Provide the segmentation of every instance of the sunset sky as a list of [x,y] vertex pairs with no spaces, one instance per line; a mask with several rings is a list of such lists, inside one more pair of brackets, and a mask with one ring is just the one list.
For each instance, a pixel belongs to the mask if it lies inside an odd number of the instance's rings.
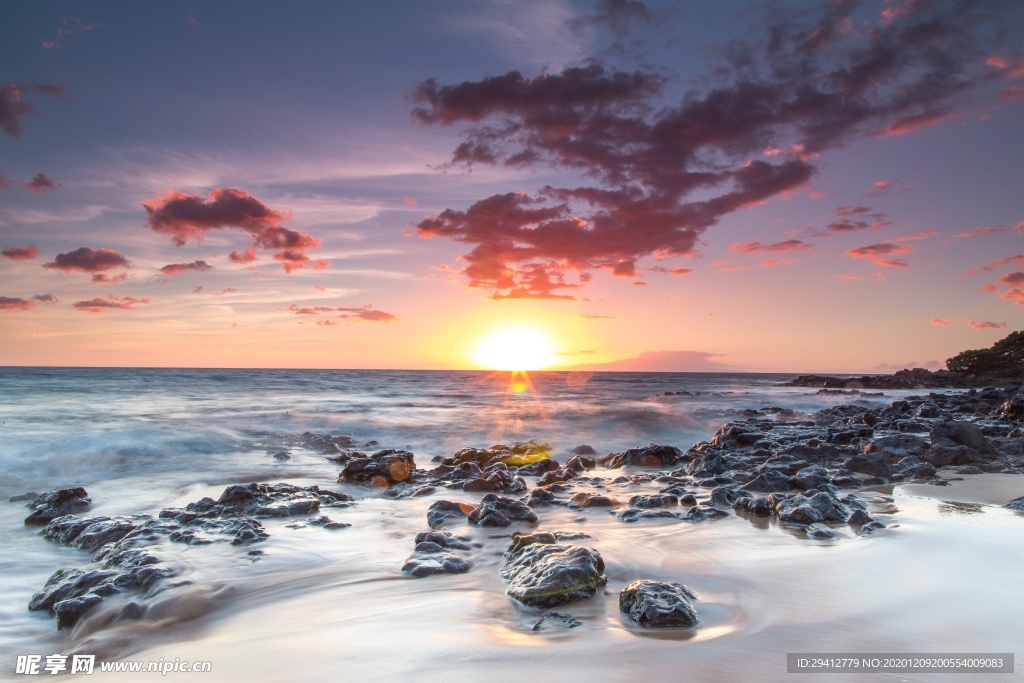
[[503,329],[530,329],[550,341],[559,364],[641,369],[866,372],[937,363],[964,349],[985,347],[1024,324],[1024,2],[665,2],[622,0],[350,2],[13,2],[0,10],[0,365],[158,366],[437,369],[475,367],[480,340]]

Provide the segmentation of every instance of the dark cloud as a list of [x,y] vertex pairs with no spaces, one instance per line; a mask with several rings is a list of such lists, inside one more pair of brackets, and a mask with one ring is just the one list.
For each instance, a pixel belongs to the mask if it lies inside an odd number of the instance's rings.
[[24,248],[5,246],[0,252],[0,256],[14,260],[31,260],[36,258],[39,252],[35,245],[30,245]]
[[1000,278],[997,282],[1015,287],[1018,286],[1024,286],[1024,271],[1015,271],[1007,274]]
[[33,104],[24,100],[23,96],[27,94],[40,94],[66,100],[65,86],[61,84],[48,84],[32,83],[0,85],[0,128],[9,135],[15,138],[19,138],[22,131],[22,118],[28,115],[37,115],[38,111]]
[[863,258],[869,260],[876,265],[888,267],[906,267],[911,265],[904,260],[888,258],[912,252],[911,246],[904,244],[880,243],[850,250],[846,252],[847,255],[856,258]]
[[1006,328],[1006,323],[1001,322],[983,321],[969,321],[965,324],[975,329],[1001,329]]
[[[763,41],[733,45],[727,52],[735,57],[706,89],[690,91],[675,104],[664,101],[664,78],[649,71],[616,71],[594,62],[531,78],[515,71],[474,82],[443,85],[432,79],[417,84],[412,117],[423,125],[465,126],[463,138],[451,154],[450,165],[545,166],[579,173],[584,180],[577,187],[547,187],[532,193],[494,194],[463,209],[450,208],[417,224],[420,237],[446,237],[467,245],[463,273],[471,286],[490,289],[494,298],[574,298],[566,275],[602,268],[622,277],[634,277],[641,258],[692,255],[701,235],[726,215],[803,186],[815,175],[814,158],[860,137],[903,133],[955,117],[959,96],[970,88],[999,76],[983,60],[1007,36],[991,18],[1000,14],[999,2],[960,3],[940,1],[870,19],[852,21],[853,2],[777,9],[780,14],[767,25]],[[883,224],[881,214],[857,213],[858,207],[842,207],[852,212],[836,220],[825,233],[876,228]]]
[[305,250],[320,247],[320,239],[282,226],[290,217],[287,213],[269,207],[245,191],[231,188],[213,190],[206,198],[173,191],[160,198],[144,202],[150,228],[156,232],[169,235],[175,245],[182,246],[190,240],[200,242],[209,230],[232,228],[244,230],[253,238],[253,245],[240,254],[235,250],[228,258],[234,262],[247,263],[256,260],[255,249],[280,250],[272,257],[281,263],[286,272],[309,267],[319,270],[330,265],[325,261],[313,261],[305,254]]
[[15,297],[0,296],[0,311],[5,311],[28,310],[35,306],[35,302],[27,299]]
[[23,186],[24,187],[38,194],[44,194],[57,187],[57,183],[51,178],[42,173],[38,173],[34,178]]
[[876,212],[873,208],[862,205],[836,207],[834,212],[838,219],[829,224],[825,230],[815,234],[822,236],[839,233],[845,233],[864,230],[877,230],[893,224],[885,220],[886,215],[880,212]]
[[160,268],[160,272],[169,275],[175,275],[190,271],[196,271],[203,272],[211,270],[213,267],[204,261],[199,260],[189,263],[169,264]]
[[681,276],[689,274],[693,272],[693,269],[681,267],[669,268],[655,265],[647,268],[648,271],[666,273],[675,276]]
[[590,26],[606,29],[621,40],[636,24],[654,25],[654,15],[644,2],[637,0],[598,0],[591,14],[569,21],[568,25],[572,30]]
[[45,294],[37,295],[32,296],[33,301],[47,305],[55,305],[61,301],[53,295],[49,293]]
[[107,309],[134,310],[135,306],[150,304],[149,298],[137,298],[129,296],[121,297],[110,295],[105,298],[96,298],[89,300],[76,302],[72,305],[76,309],[92,313],[101,313]]
[[2,171],[0,171],[0,190],[9,188],[13,183],[8,179],[6,177]]
[[113,282],[122,281],[127,277],[127,273],[116,275],[110,275],[108,271],[124,268],[129,268],[132,264],[124,255],[116,251],[103,248],[96,250],[86,247],[81,247],[73,251],[57,255],[52,262],[44,264],[44,268],[60,270],[64,272],[79,271],[93,274],[93,282]]
[[747,243],[734,243],[730,245],[729,252],[755,253],[759,252],[780,253],[791,251],[811,249],[814,246],[797,239],[788,240],[771,244],[764,244],[759,241]]

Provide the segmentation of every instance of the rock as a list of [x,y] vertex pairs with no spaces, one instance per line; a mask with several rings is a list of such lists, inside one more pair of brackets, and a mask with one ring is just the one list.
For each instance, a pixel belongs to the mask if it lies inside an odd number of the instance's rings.
[[1024,513],[1024,496],[1011,500],[1001,506],[1015,511],[1019,513]]
[[645,520],[667,519],[678,520],[679,516],[675,513],[663,508],[655,509],[630,508],[621,512],[617,516],[621,521],[629,523]]
[[921,458],[931,465],[937,468],[952,465],[967,465],[986,462],[987,460],[979,451],[966,445],[947,445],[947,443],[939,443],[932,446]]
[[576,600],[589,598],[608,582],[603,560],[596,550],[579,546],[539,543],[532,543],[522,547],[511,555],[501,570],[501,575],[509,583],[506,594],[528,607],[551,608]]
[[408,451],[393,449],[387,449],[378,452],[367,458],[354,458],[348,461],[339,476],[339,481],[369,485],[375,488],[385,488],[394,484],[407,481],[415,468],[414,454]]
[[629,619],[643,627],[655,628],[670,627],[692,627],[698,624],[698,615],[692,604],[696,597],[684,584],[644,580],[634,582],[622,589],[619,598],[620,610],[627,615]]
[[571,451],[576,455],[584,456],[597,454],[594,448],[588,445],[583,444],[576,447]]
[[531,630],[536,631],[544,630],[550,627],[563,628],[568,629],[575,628],[582,625],[581,621],[569,615],[555,612],[548,612],[539,620],[534,624]]
[[577,508],[610,507],[617,507],[622,504],[619,501],[603,495],[582,492],[577,494],[570,499],[570,505]]
[[816,539],[832,539],[837,535],[835,531],[824,524],[818,523],[813,523],[806,527],[805,532],[808,537]]
[[892,461],[908,456],[919,456],[927,451],[930,445],[929,441],[922,437],[909,434],[889,434],[872,440],[865,445],[864,452],[869,453],[885,453]]
[[72,543],[75,546],[87,551],[94,551],[106,544],[118,541],[136,528],[134,523],[124,518],[108,519],[96,522],[83,529],[77,534]]
[[733,422],[723,425],[713,437],[710,444],[717,449],[724,449],[747,446],[751,446],[762,438],[762,432],[754,426],[743,422]]
[[874,521],[866,511],[861,509],[854,509],[846,521],[846,523],[852,526],[860,526]]
[[418,578],[439,574],[458,574],[468,572],[471,568],[471,564],[464,558],[449,550],[450,545],[442,545],[434,541],[424,540],[417,543],[413,554],[408,558],[403,566],[402,571]]
[[827,471],[823,467],[816,465],[803,468],[790,478],[790,483],[792,487],[800,490],[815,489],[822,490],[824,487],[829,485],[829,477]]
[[673,507],[679,505],[679,499],[676,495],[670,494],[659,494],[655,495],[635,495],[629,499],[628,503],[631,507],[644,509],[651,508]]
[[517,473],[522,476],[541,476],[551,471],[559,469],[559,464],[554,460],[550,458],[545,458],[536,462],[518,467]]
[[475,506],[469,503],[441,500],[434,503],[428,508],[427,515],[428,525],[433,529],[437,529],[452,520],[467,516],[475,510]]
[[[777,511],[780,521],[793,524],[808,525],[820,522],[831,522],[838,523],[845,522],[849,515],[849,510],[837,499],[832,495],[825,492],[816,491],[802,495],[797,495],[783,500],[778,503]],[[769,499],[769,505],[773,502]]]
[[962,421],[945,421],[937,424],[931,429],[930,434],[932,445],[953,446],[962,445],[984,454],[992,453],[994,449],[987,439],[977,427]]
[[718,518],[728,516],[727,512],[716,508],[704,505],[693,506],[685,515],[680,516],[683,521],[694,522],[704,521]]
[[873,476],[883,478],[888,478],[892,476],[892,468],[887,456],[883,453],[864,453],[860,454],[856,454],[843,461],[843,466],[848,470]]
[[539,479],[537,486],[543,487],[557,483],[561,483],[578,477],[578,471],[567,468],[560,468],[546,473]]
[[621,453],[608,455],[598,460],[599,464],[611,468],[617,468],[625,466],[632,466],[656,468],[667,468],[676,465],[682,458],[682,452],[676,447],[651,444],[646,447],[629,449]]
[[83,487],[72,487],[53,490],[35,497],[29,505],[34,511],[23,521],[27,525],[33,525],[42,526],[61,516],[81,512],[88,508],[92,501]]
[[545,488],[535,488],[530,493],[525,500],[525,504],[532,508],[534,507],[561,504],[561,501],[557,500],[551,491]]
[[713,452],[707,452],[700,454],[684,466],[684,471],[689,475],[697,477],[704,477],[722,474],[730,469],[720,454]]
[[434,543],[443,548],[448,549],[452,549],[469,550],[471,547],[469,538],[464,536],[458,536],[446,531],[429,531],[416,534],[415,541],[417,545],[422,543],[429,542]]
[[733,506],[735,510],[744,512],[755,516],[764,517],[768,517],[772,514],[772,510],[766,498],[743,497],[745,498],[739,498],[734,502]]
[[70,546],[80,533],[93,524],[109,521],[109,517],[95,517],[83,518],[69,514],[55,519],[48,523],[41,532],[44,537],[52,541]]
[[490,492],[481,501],[480,505],[469,514],[468,522],[477,526],[492,527],[508,527],[515,521],[522,521],[533,523],[537,522],[537,516],[528,506],[521,502],[510,498],[500,497]]
[[[790,487],[789,478],[780,472],[770,469],[766,469],[741,488],[748,491],[762,492],[789,491]],[[729,505],[733,502],[729,500]]]

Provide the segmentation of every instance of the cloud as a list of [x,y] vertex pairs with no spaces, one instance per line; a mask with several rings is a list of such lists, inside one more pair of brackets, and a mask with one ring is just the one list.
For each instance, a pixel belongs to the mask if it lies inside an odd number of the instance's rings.
[[882,196],[889,193],[893,185],[893,181],[886,179],[881,179],[872,183],[873,188],[864,194],[867,196],[874,197]]
[[132,264],[124,255],[116,251],[103,248],[96,250],[86,247],[81,247],[73,251],[57,255],[52,262],[43,264],[44,268],[59,270],[63,272],[80,271],[93,274],[93,282],[113,282],[123,280],[127,277],[126,272],[116,276],[107,275],[109,271],[121,268],[129,268]]
[[1012,288],[998,297],[1004,300],[1011,301],[1019,305],[1024,305],[1024,289]]
[[209,230],[235,228],[246,231],[253,239],[253,245],[241,254],[234,252],[228,258],[234,262],[247,263],[255,260],[255,249],[279,250],[273,258],[279,261],[286,272],[307,268],[320,269],[330,265],[325,261],[313,261],[306,255],[305,250],[320,247],[320,239],[282,226],[291,217],[285,212],[273,209],[245,191],[233,188],[217,189],[212,190],[206,199],[171,190],[164,196],[142,203],[148,214],[148,224],[153,231],[168,235],[175,245],[181,246],[191,240],[199,244]]
[[38,249],[34,244],[24,248],[5,246],[0,252],[0,256],[13,260],[30,260],[35,259],[38,255]]
[[1003,265],[1024,264],[1024,253],[999,259],[983,267],[982,270],[987,271],[991,271],[998,267]]
[[847,251],[846,255],[856,258],[863,258],[869,260],[876,265],[888,267],[906,267],[911,265],[902,259],[896,259],[884,258],[899,255],[913,251],[909,245],[900,245],[888,243],[880,243],[876,244],[857,248]]
[[408,195],[403,195],[403,202],[407,205],[414,206],[418,204],[417,200],[412,197]]
[[23,95],[30,93],[50,96],[66,101],[65,85],[61,84],[43,84],[31,83],[0,85],[0,128],[12,137],[19,138],[22,131],[22,118],[27,115],[37,115],[38,111],[33,105],[23,99]]
[[919,361],[915,360],[900,364],[878,364],[871,369],[878,372],[891,373],[904,369],[917,368],[923,368],[931,370],[935,370],[944,369],[944,364],[937,360]]
[[952,326],[956,324],[953,321],[946,319],[932,318],[929,323],[934,326]]
[[196,271],[203,272],[211,270],[213,267],[204,261],[198,260],[190,263],[168,264],[159,269],[161,273],[168,275],[177,275],[189,271]]
[[73,308],[93,313],[101,313],[105,310],[111,309],[132,310],[139,305],[146,305],[150,303],[150,299],[146,298],[137,298],[129,296],[119,297],[109,295],[105,298],[96,298],[89,300],[77,302],[73,304]]
[[762,261],[762,266],[766,267],[770,267],[778,265],[784,265],[796,263],[799,261],[795,259],[783,258],[779,258],[777,259],[767,259]]
[[[430,79],[417,84],[412,96],[414,120],[427,126],[461,126],[461,139],[452,152],[448,166],[542,167],[577,173],[582,181],[525,193],[511,192],[483,198],[464,209],[450,208],[417,224],[423,238],[444,237],[466,245],[464,276],[472,287],[491,289],[493,298],[570,298],[568,290],[529,286],[526,280],[542,271],[550,283],[564,283],[566,273],[603,269],[626,276],[642,258],[692,254],[701,235],[724,216],[805,185],[817,171],[812,161],[820,154],[868,135],[904,133],[951,119],[958,96],[992,77],[980,49],[992,50],[999,38],[984,39],[989,6],[983,3],[934,3],[915,7],[915,11],[848,26],[849,17],[832,4],[783,8],[764,30],[764,39],[729,48],[735,62],[722,66],[708,86],[688,92],[673,104],[661,75],[646,70],[620,71],[593,61],[531,78],[517,72],[449,85]],[[860,229],[855,216],[833,229]],[[789,150],[767,160],[760,158],[766,149]]]
[[888,241],[893,242],[915,241],[928,239],[941,233],[937,230],[927,230],[916,233],[895,238],[892,238]]
[[571,366],[573,370],[640,372],[680,372],[725,371],[734,369],[715,360],[724,357],[722,354],[688,350],[660,351],[645,352],[634,358],[624,359],[606,363]]
[[37,173],[37,175],[30,181],[22,186],[38,194],[44,194],[57,187],[57,183],[51,178],[42,173]]
[[[320,315],[337,312],[343,314],[337,317],[345,319],[388,323],[401,319],[396,315],[375,309],[369,305],[360,308],[352,307],[306,306],[299,306],[293,303],[286,310],[297,315]],[[316,323],[321,324],[323,320]]]
[[691,269],[682,267],[671,268],[667,268],[660,266],[650,266],[647,270],[654,272],[666,273],[675,276],[683,276],[695,272]]
[[647,5],[639,0],[598,0],[592,14],[568,21],[569,28],[576,29],[589,26],[604,28],[608,30],[619,39],[624,38],[632,26],[638,24],[653,25],[654,17]]
[[588,320],[609,319],[614,319],[614,317],[606,315],[586,314],[581,314],[576,317],[583,319]]
[[799,250],[813,249],[813,245],[804,242],[798,239],[791,239],[771,244],[764,244],[760,241],[756,241],[748,243],[734,243],[729,246],[729,253],[735,253],[739,252],[746,253],[755,253],[759,252],[780,253]]
[[981,321],[969,321],[965,324],[975,329],[1002,329],[1006,327],[1006,323],[1001,322]]
[[0,311],[5,311],[28,310],[35,306],[35,301],[14,297],[0,296]]
[[997,280],[998,283],[1008,285],[1012,287],[1020,286],[1024,285],[1024,271],[1015,271],[1007,274]]
[[963,232],[951,236],[941,241],[941,243],[948,243],[954,240],[961,239],[967,239],[976,237],[1002,233],[1007,230],[1007,226],[999,226],[995,227],[987,226],[982,226]]
[[837,277],[844,280],[853,281],[863,280],[866,279],[864,276],[853,274],[839,274]]
[[885,220],[886,215],[880,212],[876,212],[873,208],[862,205],[836,207],[834,212],[838,219],[829,224],[823,232],[815,233],[822,236],[831,234],[842,233],[871,229],[877,230],[892,224]]
[[47,49],[51,49],[63,47],[67,44],[67,39],[72,35],[93,30],[100,28],[102,25],[99,21],[89,22],[84,22],[80,19],[75,17],[62,16],[56,35],[53,39],[49,40],[40,37],[40,42],[41,46]]

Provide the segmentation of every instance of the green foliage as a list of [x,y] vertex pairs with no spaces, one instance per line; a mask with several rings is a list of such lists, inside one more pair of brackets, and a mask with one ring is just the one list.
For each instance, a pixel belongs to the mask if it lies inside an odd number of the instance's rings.
[[990,348],[986,349],[966,350],[947,360],[946,365],[949,370],[975,374],[980,373],[1007,370],[1024,367],[1024,331],[1017,331],[998,341]]

